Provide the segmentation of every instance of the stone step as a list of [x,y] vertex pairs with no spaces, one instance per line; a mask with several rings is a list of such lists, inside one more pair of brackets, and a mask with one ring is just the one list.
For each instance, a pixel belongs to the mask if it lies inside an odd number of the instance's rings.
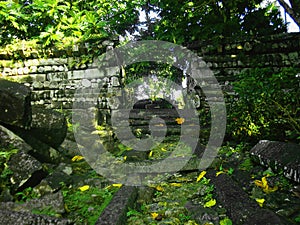
[[107,207],[103,211],[95,224],[96,225],[122,225],[126,224],[127,218],[126,214],[129,208],[133,208],[134,206],[137,195],[137,188],[132,186],[122,186],[120,190],[116,193],[115,194],[113,198]]
[[0,224],[16,224],[23,225],[27,224],[44,225],[49,225],[53,224],[58,225],[69,225],[73,224],[70,220],[53,217],[42,215],[36,215],[31,213],[23,212],[19,212],[4,210],[0,209]]
[[260,224],[269,225],[275,225],[273,224],[282,225],[288,224],[280,218],[277,214],[270,210],[262,208],[252,199],[251,200],[245,191],[229,176],[226,174],[221,174],[217,177],[215,171],[209,171],[206,176],[206,177],[210,179],[212,184],[214,185],[217,197],[217,200],[221,201],[221,203],[226,210],[228,215],[234,224],[242,224],[246,225],[250,224],[255,225],[262,225]]
[[276,141],[260,140],[250,151],[252,157],[262,165],[267,167],[271,167],[274,171],[282,171],[287,178],[291,179],[296,182],[300,182],[300,145],[293,143],[288,143]]

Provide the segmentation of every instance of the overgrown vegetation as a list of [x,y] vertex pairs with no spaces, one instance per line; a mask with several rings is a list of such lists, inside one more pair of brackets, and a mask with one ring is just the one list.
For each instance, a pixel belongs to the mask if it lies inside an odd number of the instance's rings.
[[233,83],[234,89],[237,94],[236,99],[233,99],[228,112],[228,128],[227,132],[229,137],[235,140],[244,141],[255,143],[259,140],[263,139],[299,142],[300,132],[300,88],[299,69],[291,68],[286,68],[275,71],[273,68],[258,68],[245,71],[239,74],[236,82]]
[[0,150],[0,176],[1,180],[0,185],[0,193],[5,189],[9,188],[10,184],[10,178],[13,173],[10,169],[7,163],[12,155],[17,153],[18,151],[19,150],[12,146],[2,147],[1,145]]

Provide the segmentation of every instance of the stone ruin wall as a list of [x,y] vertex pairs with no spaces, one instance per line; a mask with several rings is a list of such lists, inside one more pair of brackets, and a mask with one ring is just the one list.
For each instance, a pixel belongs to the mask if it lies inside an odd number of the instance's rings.
[[[117,68],[108,66],[99,74],[97,67],[97,62],[78,64],[81,60],[79,56],[87,53],[84,49],[75,48],[71,53],[65,54],[58,52],[47,58],[39,58],[33,55],[15,60],[11,55],[0,54],[0,77],[5,78],[23,83],[31,88],[32,92],[32,104],[40,104],[44,105],[48,108],[57,109],[71,110],[74,99],[74,93],[79,84],[82,84],[83,80],[93,87],[106,84],[105,85],[108,92],[121,86],[121,78],[119,74],[111,75],[111,71]],[[188,46],[188,48],[198,53],[213,71],[218,80],[226,90],[226,85],[235,80],[235,75],[244,69],[260,67],[300,67],[300,33],[292,33],[253,39],[233,40],[235,41],[227,40],[223,42],[226,44],[215,44],[208,42],[202,42]],[[104,97],[98,100],[98,108],[105,114],[110,114],[110,105]],[[108,41],[104,41],[102,47],[102,55],[107,48],[111,48],[115,43]],[[61,55],[67,55],[62,58]]]

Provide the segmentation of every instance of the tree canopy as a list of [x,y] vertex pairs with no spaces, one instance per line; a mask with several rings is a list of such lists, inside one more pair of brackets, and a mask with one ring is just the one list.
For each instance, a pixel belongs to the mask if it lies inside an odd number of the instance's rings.
[[[20,40],[34,40],[46,46],[55,46],[60,48],[77,43],[120,36],[126,33],[135,34],[139,31],[139,39],[157,39],[182,44],[205,39],[221,39],[225,37],[234,37],[246,35],[256,36],[284,32],[286,31],[286,26],[280,16],[278,9],[273,2],[264,7],[259,6],[262,0],[213,0],[195,1],[183,0],[179,1],[167,0],[111,0],[94,0],[90,1],[82,0],[9,0],[0,2],[0,45],[5,45]],[[139,12],[144,12],[146,16],[146,22],[140,23],[139,18]],[[144,27],[143,31],[140,26]]]
[[47,46],[55,43],[59,46],[63,46],[74,43],[94,39],[100,39],[115,35],[124,33],[125,30],[132,31],[138,22],[138,6],[143,3],[139,1],[119,0],[110,1],[106,0],[91,0],[93,1],[78,0],[74,1],[70,0],[32,0],[12,1],[0,1],[0,41],[1,45],[9,43],[15,39],[20,39],[25,40],[36,39]]
[[274,2],[269,4],[265,7],[260,6],[262,0],[233,0],[219,1],[215,0],[195,1],[151,0],[147,2],[146,12],[155,11],[161,19],[153,21],[148,20],[148,26],[151,30],[146,32],[147,35],[150,35],[157,39],[162,39],[177,43],[186,43],[191,41],[215,38],[232,37],[249,35],[254,36],[267,35],[286,31],[286,26],[280,17],[279,11]]

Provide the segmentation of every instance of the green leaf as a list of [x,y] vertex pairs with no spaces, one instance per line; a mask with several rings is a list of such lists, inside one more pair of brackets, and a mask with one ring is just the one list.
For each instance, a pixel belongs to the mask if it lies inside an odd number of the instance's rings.
[[220,221],[220,225],[232,225],[232,221],[228,218],[226,218]]

